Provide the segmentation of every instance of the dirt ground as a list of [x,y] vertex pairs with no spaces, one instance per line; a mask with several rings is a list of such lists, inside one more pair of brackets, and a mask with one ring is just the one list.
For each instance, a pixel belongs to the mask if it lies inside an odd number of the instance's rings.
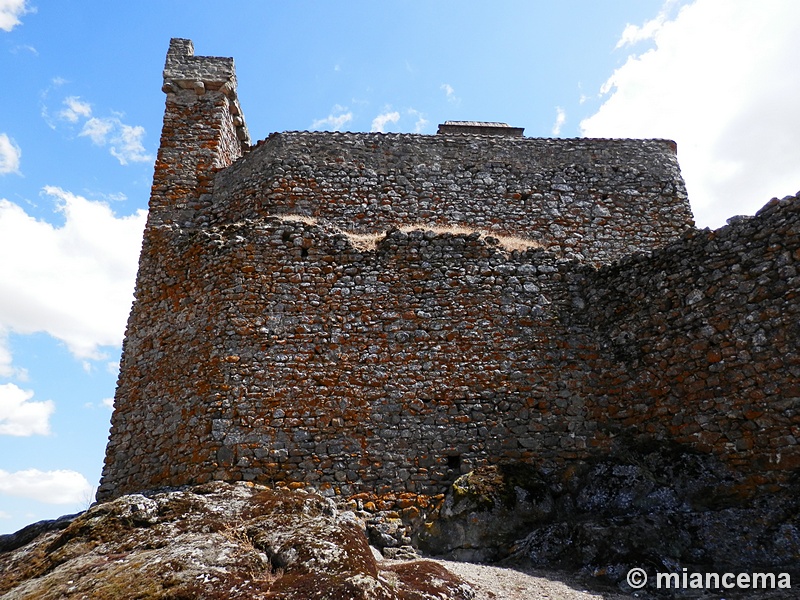
[[440,560],[436,560],[443,566],[470,583],[476,591],[475,600],[631,600],[664,599],[674,597],[689,600],[794,600],[800,597],[800,582],[793,582],[793,590],[730,590],[723,593],[711,591],[685,590],[673,595],[667,594],[656,595],[644,590],[627,594],[591,581],[587,581],[564,572],[546,571],[538,569],[513,568]]

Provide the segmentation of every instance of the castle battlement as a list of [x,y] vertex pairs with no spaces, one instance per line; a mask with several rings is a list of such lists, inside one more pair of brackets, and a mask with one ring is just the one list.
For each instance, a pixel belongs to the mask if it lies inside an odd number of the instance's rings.
[[307,132],[276,133],[251,148],[236,94],[232,59],[195,57],[189,40],[172,40],[165,70],[166,109],[133,307],[128,325],[99,500],[141,490],[218,480],[242,480],[316,489],[327,495],[442,494],[456,477],[479,466],[517,461],[553,470],[614,451],[620,440],[656,440],[714,456],[757,487],[781,481],[800,465],[800,367],[797,290],[800,255],[800,198],[772,202],[759,214],[714,232],[695,230],[673,143],[665,140],[543,139],[458,132],[432,135]]

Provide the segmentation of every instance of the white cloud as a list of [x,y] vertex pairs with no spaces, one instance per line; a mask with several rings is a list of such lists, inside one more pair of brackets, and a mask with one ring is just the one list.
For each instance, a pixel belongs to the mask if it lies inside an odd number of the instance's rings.
[[130,126],[123,123],[116,117],[101,118],[93,117],[86,121],[79,135],[89,137],[96,146],[110,145],[110,153],[123,165],[133,162],[146,162],[152,159],[145,149],[142,141],[145,135],[145,129],[140,126]]
[[14,378],[20,381],[26,381],[28,377],[27,369],[15,367],[13,363],[12,353],[8,345],[8,332],[0,326],[0,378]]
[[15,26],[21,24],[20,17],[32,11],[26,4],[26,0],[0,0],[0,29],[8,32],[12,31]]
[[142,141],[145,135],[145,131],[143,127],[139,126],[130,126],[119,123],[119,133],[112,139],[111,154],[114,156],[124,165],[131,161],[134,162],[146,162],[151,160],[151,156],[147,154]]
[[17,45],[10,51],[14,54],[18,54],[21,50],[27,52],[35,56],[40,55],[37,49],[30,45],[24,44],[22,45]]
[[556,136],[560,135],[563,126],[566,120],[566,115],[564,109],[560,107],[556,107],[556,120],[552,128],[552,135]]
[[633,24],[627,24],[616,46],[617,49],[628,45],[632,45],[645,40],[653,39],[670,17],[673,10],[677,4],[677,0],[666,0],[657,16],[653,19],[646,22],[640,26]]
[[407,113],[411,116],[417,119],[414,126],[414,133],[422,133],[429,123],[429,122],[420,111],[418,111],[412,108],[407,109]]
[[43,331],[64,342],[78,359],[102,359],[99,346],[120,345],[131,302],[146,212],[141,210],[131,216],[117,217],[106,203],[91,201],[55,187],[45,187],[44,194],[55,201],[65,220],[63,225],[55,226],[30,216],[19,206],[7,200],[0,200],[0,265],[0,331],[28,334]]
[[339,131],[348,123],[352,121],[354,115],[347,108],[339,105],[335,105],[332,110],[332,111],[327,117],[313,121],[310,129],[317,130],[322,129],[326,130]]
[[0,469],[0,493],[12,496],[25,498],[51,504],[73,504],[84,503],[91,493],[92,487],[82,474],[74,471],[68,470],[41,471],[37,469],[28,469],[11,473]]
[[112,202],[125,202],[128,198],[125,193],[120,192],[118,193],[108,193],[102,194],[103,198]]
[[38,402],[30,401],[34,394],[30,391],[24,390],[11,383],[0,384],[0,435],[22,436],[41,435],[46,435],[50,434],[49,419],[55,409],[54,403],[49,400]]
[[[154,158],[146,152],[143,143],[145,129],[140,126],[133,126],[123,123],[118,116],[106,117],[94,117],[90,103],[83,101],[77,96],[71,96],[64,99],[64,107],[58,114],[59,120],[74,124],[83,121],[79,136],[89,138],[96,146],[104,146],[109,145],[109,151],[123,166],[131,162],[148,162]],[[43,115],[50,124],[47,108],[43,107]]]
[[0,377],[7,378],[14,376],[15,370],[12,365],[12,354],[8,347],[7,335],[0,331]]
[[95,403],[90,401],[84,403],[84,408],[92,410],[96,409],[113,410],[114,406],[114,400],[113,396],[108,398],[102,398],[99,402]]
[[449,102],[456,104],[460,103],[460,99],[455,94],[455,90],[451,85],[447,83],[443,83],[439,88],[445,92],[446,98]]
[[384,113],[377,116],[373,119],[371,127],[371,132],[384,132],[387,124],[392,123],[397,123],[401,117],[398,111]]
[[[794,0],[765,0],[755,3],[744,0],[698,0],[684,7],[671,19],[661,15],[637,29],[626,28],[620,46],[650,38],[655,46],[639,55],[630,55],[624,65],[613,73],[600,91],[607,96],[599,111],[581,123],[583,135],[598,137],[663,137],[676,140],[681,167],[698,224],[717,227],[733,214],[752,214],[772,197],[796,193],[800,188],[800,146],[795,142],[800,134],[800,115],[796,100],[800,95],[800,80],[796,73],[800,58],[800,4]],[[665,14],[673,6],[670,0],[661,12]]]
[[95,145],[101,146],[106,144],[110,135],[114,129],[115,123],[113,119],[109,118],[101,118],[91,117],[85,122],[79,135],[85,137],[89,137]]
[[21,156],[21,150],[11,138],[6,133],[0,133],[0,174],[19,173],[20,160]]
[[87,118],[91,117],[92,111],[91,106],[88,102],[81,101],[79,97],[72,96],[65,99],[64,102],[65,108],[59,113],[59,117],[75,124],[81,117]]

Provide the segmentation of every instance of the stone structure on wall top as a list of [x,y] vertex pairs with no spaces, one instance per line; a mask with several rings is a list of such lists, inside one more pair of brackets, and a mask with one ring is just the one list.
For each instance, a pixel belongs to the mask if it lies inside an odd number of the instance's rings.
[[797,303],[800,219],[798,198],[770,202],[759,214],[713,232],[695,229],[673,142],[666,140],[529,138],[503,123],[447,122],[436,135],[321,132],[277,132],[252,146],[237,94],[233,59],[194,56],[190,40],[171,41],[164,73],[166,107],[132,312],[128,325],[99,500],[135,491],[218,480],[243,480],[314,489],[329,495],[442,494],[457,476],[483,465],[522,461],[543,469],[562,469],[572,461],[610,453],[621,440],[657,440],[714,456],[755,488],[784,480],[800,463],[797,441],[800,397],[800,314]]

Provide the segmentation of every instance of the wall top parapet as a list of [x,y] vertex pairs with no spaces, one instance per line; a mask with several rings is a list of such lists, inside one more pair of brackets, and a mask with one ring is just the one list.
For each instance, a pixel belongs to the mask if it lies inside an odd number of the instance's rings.
[[182,90],[193,90],[197,96],[202,96],[208,91],[218,91],[228,98],[230,111],[233,117],[237,138],[241,144],[243,154],[249,150],[250,138],[237,95],[237,83],[233,58],[225,57],[195,56],[193,42],[189,39],[171,38],[164,70],[162,91],[168,94],[174,94]]
[[482,134],[478,132],[461,134],[453,133],[448,135],[400,132],[328,131],[324,130],[284,130],[270,133],[267,137],[257,141],[254,145],[261,146],[279,138],[290,139],[315,138],[359,142],[365,142],[369,140],[396,140],[406,142],[427,142],[446,145],[462,140],[468,145],[470,137],[486,138],[492,144],[528,146],[581,147],[600,147],[604,145],[611,147],[633,146],[644,147],[650,144],[662,145],[670,149],[673,154],[677,154],[677,143],[673,140],[665,138],[611,138],[589,137],[548,137]]
[[438,126],[437,134],[456,134],[460,133],[467,134],[496,135],[514,137],[523,137],[524,128],[512,127],[505,123],[497,122],[465,121],[447,121]]
[[236,84],[234,62],[233,58],[221,57],[195,56],[192,40],[177,38],[172,38],[170,44],[163,73],[165,82],[171,82],[185,88],[192,88],[198,80],[203,82],[208,89],[219,89],[228,84],[235,90]]

